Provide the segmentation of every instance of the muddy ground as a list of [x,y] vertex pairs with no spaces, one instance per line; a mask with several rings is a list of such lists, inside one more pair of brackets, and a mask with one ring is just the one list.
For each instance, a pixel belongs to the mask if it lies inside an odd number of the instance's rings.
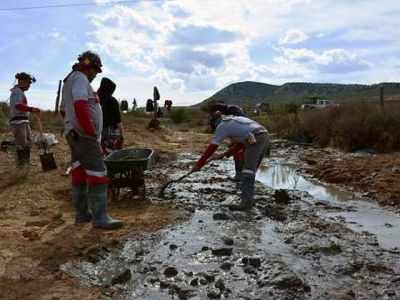
[[[322,202],[309,194],[294,190],[278,192],[258,182],[256,191],[257,207],[250,213],[232,212],[224,205],[238,200],[238,186],[226,178],[233,173],[230,160],[215,163],[166,191],[169,200],[159,199],[158,194],[160,184],[169,178],[177,178],[189,169],[195,158],[194,153],[202,149],[208,136],[201,134],[168,130],[149,135],[144,126],[139,124],[128,129],[127,144],[133,146],[145,146],[161,150],[157,167],[146,175],[148,186],[147,202],[121,200],[110,204],[110,213],[128,223],[122,231],[106,232],[92,229],[90,225],[74,226],[69,191],[69,179],[60,175],[68,159],[65,155],[66,146],[62,138],[55,150],[60,169],[45,174],[40,171],[36,153],[35,164],[26,175],[13,171],[11,154],[0,153],[0,299],[247,299],[400,299],[400,253],[397,248],[382,248],[376,236],[367,231],[353,230],[343,220],[326,217],[326,212],[344,211],[352,208]],[[298,164],[299,152],[307,154],[302,147],[289,147],[284,143],[275,143],[275,155],[282,159]]]
[[400,207],[400,153],[378,154],[369,152],[368,150],[354,153],[344,153],[330,148],[322,149],[309,148],[305,151],[303,159],[309,164],[308,171],[314,176],[326,182],[342,185],[367,194],[383,205],[395,206]]
[[[333,205],[320,201],[309,194],[293,190],[274,190],[260,183],[256,184],[257,207],[248,213],[230,211],[226,205],[239,200],[238,186],[226,178],[233,173],[231,161],[223,161],[213,164],[201,172],[170,188],[167,192],[169,202],[158,198],[156,185],[149,191],[155,202],[169,203],[175,210],[185,212],[178,223],[153,234],[128,239],[123,246],[110,252],[99,249],[94,258],[68,262],[61,267],[64,272],[81,280],[83,284],[101,287],[104,299],[399,299],[400,275],[400,250],[395,248],[388,249],[381,247],[376,236],[366,231],[351,230],[346,223],[334,218],[327,217],[327,213],[357,209],[338,204]],[[164,174],[176,178],[184,173],[194,161],[195,155],[188,154],[178,156],[178,160],[170,164],[167,169],[148,173],[149,177],[158,177]],[[275,158],[295,162],[300,147],[292,150],[277,151],[285,157]]]

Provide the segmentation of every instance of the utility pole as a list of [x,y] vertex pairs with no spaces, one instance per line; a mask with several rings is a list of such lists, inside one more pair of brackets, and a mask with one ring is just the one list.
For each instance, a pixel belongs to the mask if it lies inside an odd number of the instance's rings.
[[63,80],[59,80],[59,82],[57,94],[55,106],[55,113],[57,114],[59,111],[59,105],[61,93],[62,81]]
[[380,86],[380,105],[383,109],[384,105],[384,86],[382,86],[384,85]]

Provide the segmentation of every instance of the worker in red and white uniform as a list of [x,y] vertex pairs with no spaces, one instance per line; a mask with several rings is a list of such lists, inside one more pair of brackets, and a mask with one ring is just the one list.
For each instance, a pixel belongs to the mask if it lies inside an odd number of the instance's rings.
[[107,214],[107,194],[109,180],[106,175],[106,170],[100,143],[103,122],[102,117],[102,112],[99,100],[90,83],[95,78],[97,74],[102,72],[102,65],[100,57],[94,52],[88,51],[81,54],[78,58],[78,62],[64,81],[63,92],[62,90],[64,111],[65,111],[64,125],[66,137],[71,150],[72,170],[72,196],[76,211],[75,224],[83,223],[92,221],[94,227],[105,229],[116,229],[122,227],[123,223],[121,221],[113,219]]
[[[263,126],[248,118],[240,116],[223,116],[220,121],[216,129],[215,136],[204,153],[193,167],[191,171],[198,172],[210,159],[220,159],[234,155],[240,151],[244,151],[243,167],[240,178],[241,186],[241,201],[239,205],[232,205],[230,208],[234,210],[248,210],[252,208],[254,204],[254,194],[255,176],[258,168],[269,147],[269,136],[267,131]],[[231,147],[225,152],[218,155],[212,156],[224,139],[231,139]]]
[[16,73],[15,77],[18,83],[11,89],[10,102],[10,118],[9,123],[15,138],[17,157],[17,166],[19,167],[29,165],[30,161],[31,143],[31,131],[29,118],[31,113],[40,114],[40,109],[28,105],[27,99],[25,93],[36,80],[33,76],[24,72]]

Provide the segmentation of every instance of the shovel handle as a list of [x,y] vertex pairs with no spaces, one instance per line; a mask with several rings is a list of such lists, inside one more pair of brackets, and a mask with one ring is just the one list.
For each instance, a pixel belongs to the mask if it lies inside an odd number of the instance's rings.
[[37,122],[39,131],[41,136],[43,136],[43,128],[42,124],[41,119],[38,115],[35,115]]
[[185,178],[192,174],[193,173],[191,170],[190,172],[185,174],[179,178],[177,179],[168,181],[167,183],[163,185],[160,191],[159,196],[162,198],[164,198],[164,192],[168,186],[169,186],[173,183],[176,183],[181,181]]

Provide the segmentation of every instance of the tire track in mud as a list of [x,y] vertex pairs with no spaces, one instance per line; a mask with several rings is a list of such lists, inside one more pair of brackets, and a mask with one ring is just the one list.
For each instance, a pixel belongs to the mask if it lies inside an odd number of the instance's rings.
[[[320,211],[324,209],[302,192],[291,191],[287,193],[288,199],[286,205],[275,195],[275,191],[258,183],[256,189],[257,204],[251,213],[232,212],[223,205],[239,200],[237,184],[227,180],[227,176],[232,170],[231,161],[223,161],[211,165],[206,169],[169,188],[170,204],[183,213],[175,225],[154,234],[129,238],[121,249],[101,249],[91,257],[65,264],[62,268],[64,272],[81,279],[83,284],[102,286],[104,299],[319,299],[400,299],[400,252],[386,250],[379,247],[375,236],[364,232],[355,232],[338,222],[320,217]],[[180,157],[166,168],[154,170],[147,175],[153,177],[167,176],[177,178],[186,171],[194,156],[187,154]],[[153,185],[148,192],[152,201],[166,201],[156,198],[158,186]]]

